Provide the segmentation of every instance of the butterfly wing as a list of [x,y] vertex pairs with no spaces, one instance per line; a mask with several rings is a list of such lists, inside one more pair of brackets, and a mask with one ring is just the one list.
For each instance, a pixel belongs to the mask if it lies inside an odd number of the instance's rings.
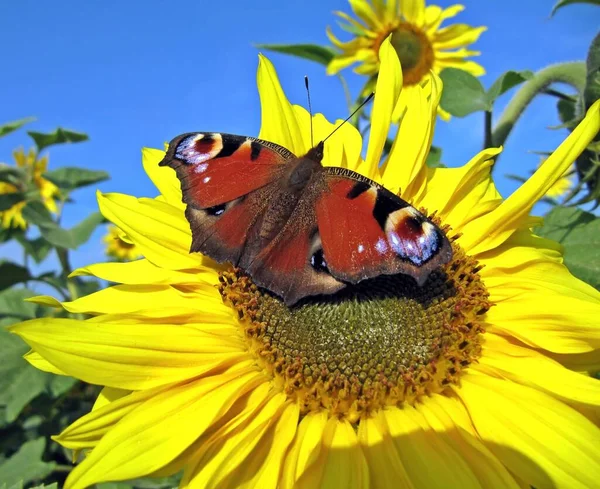
[[442,230],[433,222],[405,201],[379,185],[357,173],[341,168],[327,167],[323,174],[323,185],[315,203],[318,228],[323,248],[323,252],[329,272],[338,280],[353,283],[382,274],[408,274],[422,285],[433,270],[449,261],[452,256],[451,245]]
[[317,186],[315,182],[307,187],[287,221],[275,238],[257,254],[247,258],[243,257],[240,264],[250,275],[255,283],[268,289],[283,298],[287,305],[291,306],[304,297],[325,294],[332,294],[347,285],[330,274],[323,260],[321,242],[317,226],[317,221],[315,213],[316,190]]
[[248,137],[217,133],[187,133],[173,139],[165,156],[159,165],[173,167],[181,183],[183,202],[187,204],[186,211],[192,234],[191,252],[201,252],[220,262],[229,261],[237,265],[243,252],[250,229],[266,210],[266,206],[272,196],[273,186],[267,185],[278,179],[285,167],[284,163],[295,156],[286,149],[273,143]]

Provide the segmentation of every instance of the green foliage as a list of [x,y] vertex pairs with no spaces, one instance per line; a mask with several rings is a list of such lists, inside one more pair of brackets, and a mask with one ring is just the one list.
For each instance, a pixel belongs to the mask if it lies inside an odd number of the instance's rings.
[[0,138],[8,134],[21,128],[26,124],[35,120],[35,118],[31,117],[27,117],[21,119],[4,124],[0,126]]
[[487,92],[481,83],[476,77],[465,71],[455,68],[446,68],[440,74],[444,87],[440,103],[441,107],[454,116],[463,117],[477,111],[492,111],[494,103],[499,96],[533,76],[530,71],[508,71],[502,74],[492,85]]
[[565,6],[566,6],[579,3],[595,5],[600,6],[600,0],[559,0],[553,7],[551,13],[551,15],[555,15],[556,11]]
[[48,475],[53,471],[55,464],[51,462],[50,463],[42,461],[42,456],[46,445],[46,441],[43,437],[24,443],[16,453],[11,457],[4,461],[0,462],[0,480],[10,488],[18,484],[24,484],[41,479]]
[[32,279],[32,277],[29,271],[26,267],[10,262],[11,261],[0,260],[0,291],[5,289],[15,284],[25,282]]
[[325,66],[332,60],[336,53],[333,49],[323,46],[311,44],[296,44],[292,45],[278,44],[260,44],[256,47],[276,52],[286,54],[317,62]]
[[108,173],[104,171],[94,171],[81,168],[71,167],[63,167],[44,174],[44,177],[56,185],[62,190],[68,192],[83,187],[104,181],[110,178]]
[[45,206],[40,201],[32,201],[27,204],[23,210],[23,216],[29,222],[38,226],[42,235],[47,242],[57,247],[75,249],[87,241],[97,226],[104,221],[103,216],[98,212],[93,213],[71,229],[65,229],[61,227],[53,220],[52,216]]
[[15,205],[25,200],[25,194],[21,192],[16,192],[14,193],[0,194],[0,211],[4,211],[9,209]]
[[574,275],[600,290],[600,218],[588,212],[579,209],[568,207],[556,207],[544,218],[544,225],[535,230],[536,234],[560,242],[564,247],[565,264]]
[[445,165],[441,162],[442,148],[435,146],[431,146],[431,147],[426,160],[427,167],[434,168],[445,167]]
[[[106,180],[109,176],[106,172],[74,167],[66,167],[50,170],[43,176],[57,185],[60,191],[57,214],[51,213],[42,199],[31,167],[23,168],[0,163],[0,181],[13,185],[17,192],[0,194],[0,211],[12,208],[15,204],[24,203],[22,213],[28,227],[24,230],[0,227],[0,243],[11,241],[22,248],[23,262],[17,262],[11,252],[11,259],[0,259],[0,389],[0,489],[30,488],[33,484],[44,482],[39,488],[58,489],[63,483],[70,466],[70,456],[54,443],[45,444],[49,435],[58,433],[89,409],[98,392],[96,388],[84,388],[71,377],[54,375],[33,367],[23,358],[30,348],[18,337],[5,328],[17,322],[46,316],[72,316],[64,310],[50,310],[25,300],[39,294],[38,287],[52,288],[62,300],[69,300],[99,289],[97,280],[67,279],[71,271],[68,250],[77,248],[87,241],[103,218],[100,213],[94,212],[70,229],[63,228],[60,223],[64,206],[72,203],[70,192]],[[54,144],[84,141],[88,135],[59,128],[51,134],[29,132],[37,147],[38,152]],[[58,269],[39,274],[33,273],[29,267],[30,262],[43,263],[54,251],[58,257]],[[23,119],[0,127],[0,136],[18,129],[31,119]],[[56,480],[59,484],[48,484]]]
[[21,185],[21,183],[25,181],[26,176],[23,170],[17,167],[13,167],[5,164],[0,164],[0,182],[5,182],[17,186]]
[[64,143],[73,143],[85,141],[89,139],[87,134],[64,129],[59,127],[53,133],[43,133],[31,131],[28,132],[29,136],[33,139],[39,152],[52,145]]

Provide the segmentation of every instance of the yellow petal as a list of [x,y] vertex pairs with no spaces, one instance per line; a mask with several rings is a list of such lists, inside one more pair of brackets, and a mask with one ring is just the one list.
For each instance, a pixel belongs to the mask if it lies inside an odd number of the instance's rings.
[[420,27],[424,24],[425,20],[425,0],[400,0],[400,9],[401,13],[406,20],[410,23]]
[[261,104],[261,129],[259,138],[279,144],[299,156],[304,154],[310,149],[309,140],[309,127],[302,128],[292,106],[286,97],[281,86],[276,72],[270,61],[264,55],[259,55],[259,65],[257,75],[257,81]]
[[51,363],[49,362],[37,352],[32,350],[25,354],[23,358],[36,368],[40,370],[58,375],[66,376],[68,374],[61,370]]
[[[133,392],[120,389],[104,388],[103,392],[109,389],[113,392],[118,392],[120,396],[110,403],[106,398],[106,393],[101,397],[100,406],[95,406],[93,411],[78,419],[64,430],[60,435],[54,436],[53,440],[59,443],[66,448],[74,450],[88,449],[96,446],[104,436],[108,433],[126,416],[149,400],[166,390],[172,388],[169,386],[163,386],[156,388]],[[130,394],[123,395],[126,391]]]
[[369,487],[369,467],[362,451],[353,427],[347,420],[332,418],[328,420],[324,431],[323,444],[319,453],[318,461],[300,479],[297,485],[298,489],[321,488],[330,488],[365,489]]
[[523,385],[537,389],[571,404],[579,404],[595,407],[600,406],[600,386],[597,379],[569,370],[558,363],[535,350],[515,344],[507,339],[488,332],[485,336],[482,354],[474,368],[491,376],[508,379]]
[[459,452],[455,451],[450,443],[434,431],[423,416],[411,406],[405,405],[401,409],[396,408],[380,411],[380,416],[389,433],[398,454],[414,487],[420,489],[441,487],[472,488],[481,488],[476,476]]
[[469,414],[462,403],[457,399],[439,395],[432,395],[425,403],[415,405],[416,410],[421,414],[438,436],[444,439],[466,462],[478,480],[481,488],[506,488],[516,489],[520,487],[519,483],[500,461],[489,451],[479,438],[471,422]]
[[98,193],[98,204],[103,215],[123,230],[146,258],[159,267],[173,270],[194,268],[202,265],[202,255],[195,253],[190,254],[191,234],[188,222],[185,218],[182,209],[174,207],[169,204],[152,199],[137,199],[131,196],[120,194],[104,194]]
[[198,269],[191,271],[175,271],[155,266],[151,262],[146,259],[122,263],[114,262],[99,263],[79,268],[70,274],[70,277],[85,276],[94,276],[110,282],[125,284],[214,284],[218,283],[218,277],[217,270],[213,268],[198,267]]
[[395,447],[393,441],[381,416],[376,417],[369,417],[361,420],[358,429],[358,437],[368,464],[372,487],[379,488],[393,487],[399,489],[412,489],[416,487],[411,480]]
[[98,323],[69,319],[42,318],[24,322],[12,327],[11,331],[17,334],[50,363],[67,374],[93,384],[136,390],[154,387],[198,376],[217,367],[228,366],[247,357],[246,349],[240,337],[231,336],[227,337],[211,335],[190,326],[152,324],[151,326],[113,323]]
[[[279,393],[271,397],[263,407],[255,412],[253,416],[248,416],[252,410],[251,406],[231,421],[232,428],[223,427],[227,434],[221,433],[207,441],[200,448],[199,459],[186,469],[181,486],[188,489],[231,488],[261,487],[274,488],[280,469],[279,464],[273,467],[274,476],[266,486],[252,485],[252,478],[265,469],[263,466],[271,444],[276,448],[275,459],[282,457],[281,450],[286,448],[294,434],[289,432],[292,423],[294,432],[297,425],[298,414],[297,407],[286,401],[285,394]],[[279,428],[283,440],[275,442],[273,432]],[[238,476],[238,470],[246,470],[245,476]],[[258,449],[259,454],[255,453],[254,449]]]
[[438,13],[439,7],[433,5],[426,7],[425,30],[429,37],[433,37],[433,36],[443,21],[453,17],[464,10],[464,6],[457,4],[444,9]]
[[382,170],[382,176],[385,187],[395,193],[401,192],[404,199],[411,201],[421,192],[426,184],[426,178],[427,174],[425,162],[431,146],[437,113],[437,108],[441,92],[441,80],[436,75],[432,75],[426,87],[416,85],[402,90],[411,93],[413,99],[408,103],[393,144]]
[[488,214],[485,218],[471,224],[477,228],[465,227],[461,245],[472,253],[479,253],[496,247],[511,235],[529,213],[535,203],[545,195],[549,189],[564,173],[600,130],[600,101],[596,101],[590,108],[585,118],[556,150],[543,163],[529,179],[496,209]]
[[150,398],[130,415],[124,418],[104,436],[88,457],[70,473],[65,485],[65,489],[81,489],[98,482],[132,479],[152,473],[171,461],[186,448],[217,420],[226,413],[236,400],[249,390],[264,382],[262,374],[237,371],[233,373],[205,379],[171,388]]
[[310,412],[301,420],[297,429],[295,437],[290,447],[288,454],[285,459],[281,479],[281,489],[293,489],[297,487],[298,481],[313,469],[313,465],[317,462],[322,445],[324,443],[325,429],[327,421],[327,414],[322,411],[320,412]]
[[[501,196],[496,190],[490,175],[490,169],[493,162],[492,158],[499,153],[499,149],[490,149],[481,152],[465,165],[458,168],[437,168],[428,170],[427,187],[421,198],[416,201],[418,205],[425,207],[429,212],[437,212],[444,222],[452,226],[454,232],[459,232],[468,223],[488,213],[500,204]],[[462,241],[463,236],[460,242],[464,249]]]
[[381,27],[381,23],[376,13],[368,2],[364,0],[349,0],[350,7],[356,15],[358,17],[363,20],[368,27],[373,28],[379,30]]
[[471,60],[466,60],[459,57],[453,58],[449,58],[443,59],[437,59],[434,63],[434,69],[437,73],[441,72],[444,68],[455,68],[460,69],[469,73],[475,76],[481,76],[486,73],[485,69],[479,64]]
[[100,392],[97,398],[92,407],[92,411],[96,410],[108,404],[124,397],[132,392],[131,390],[120,389],[116,388],[108,387],[104,387]]
[[145,172],[160,192],[165,198],[167,202],[174,206],[183,208],[181,186],[175,172],[170,168],[165,166],[161,167],[157,165],[164,157],[165,151],[149,148],[142,148],[142,161]]
[[586,489],[596,486],[600,469],[600,455],[597,448],[600,437],[600,429],[571,407],[537,390],[480,374],[463,376],[462,385],[457,392],[467,408],[473,423],[484,443],[506,467],[530,485],[540,489],[553,488]]
[[[325,143],[324,150],[323,165],[349,168],[354,170],[358,165],[361,160],[360,155],[362,147],[362,139],[357,129],[350,124],[346,123],[342,120],[337,120],[332,125],[323,115],[318,113],[312,118],[313,138],[314,144],[311,141],[311,146],[327,138],[336,130],[335,134]],[[310,117],[308,111],[302,107],[295,105],[293,107],[300,125],[310,134]]]
[[61,303],[64,309],[72,313],[99,314],[127,314],[143,310],[156,312],[159,317],[164,316],[161,311],[167,311],[171,308],[194,309],[198,311],[198,317],[206,317],[207,313],[226,318],[232,318],[231,309],[223,303],[219,293],[215,287],[211,285],[200,286],[192,292],[186,292],[167,285],[116,285],[80,298],[74,301]]
[[378,75],[371,117],[372,123],[370,130],[369,141],[365,163],[370,172],[368,177],[374,180],[379,180],[379,164],[383,148],[385,144],[392,120],[392,114],[402,87],[402,74],[398,57],[391,43],[390,36],[382,44],[378,53],[382,64]]
[[433,44],[434,50],[459,48],[474,43],[478,39],[483,32],[487,30],[487,27],[473,27],[466,24],[455,24],[441,29],[436,32],[433,37]]

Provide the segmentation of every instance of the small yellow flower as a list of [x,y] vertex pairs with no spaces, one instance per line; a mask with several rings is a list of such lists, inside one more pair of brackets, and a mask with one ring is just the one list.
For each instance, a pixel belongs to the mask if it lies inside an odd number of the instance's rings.
[[[431,71],[438,75],[444,68],[452,67],[464,70],[476,76],[482,76],[485,72],[482,66],[467,58],[481,54],[465,48],[475,42],[487,27],[474,27],[464,24],[456,24],[445,27],[440,27],[444,21],[455,16],[465,8],[461,5],[453,5],[445,9],[435,5],[425,6],[425,0],[373,0],[372,4],[365,0],[350,0],[350,5],[358,20],[351,17],[343,12],[335,12],[347,23],[344,27],[356,36],[348,42],[341,42],[328,27],[327,33],[330,40],[341,52],[333,58],[327,69],[329,74],[334,74],[354,63],[360,63],[354,70],[357,74],[375,75],[380,69],[379,49],[382,43],[390,35],[391,42],[401,62],[404,88],[395,119],[400,115],[402,109],[418,90],[417,86],[430,78]],[[374,78],[365,87],[365,93],[372,91]],[[439,113],[442,118],[448,119],[450,115],[440,109]]]
[[[392,108],[400,93],[400,64],[388,40],[380,48],[381,61],[366,158],[361,157],[362,137],[347,123],[325,145],[324,164],[346,167],[376,180],[414,205],[434,213],[453,241],[454,258],[422,287],[401,276],[377,278],[356,287],[351,296],[315,298],[293,309],[253,286],[249,278],[198,253],[190,253],[191,235],[177,178],[169,168],[159,166],[164,150],[144,149],[143,167],[162,195],[154,199],[118,194],[98,194],[100,211],[128,235],[145,258],[127,263],[102,263],[81,268],[74,275],[91,275],[119,284],[67,303],[41,296],[36,302],[92,316],[89,320],[43,317],[12,327],[32,348],[26,359],[41,370],[73,376],[104,387],[93,409],[55,438],[63,447],[88,453],[66,478],[65,489],[82,489],[97,483],[184,472],[180,487],[188,489],[430,488],[491,489],[580,489],[597,487],[600,464],[598,414],[600,406],[600,382],[585,373],[600,365],[600,293],[571,275],[563,264],[559,244],[532,235],[530,211],[600,129],[600,101],[592,106],[584,120],[546,161],[512,196],[502,199],[489,172],[498,149],[486,149],[461,168],[429,168],[425,164],[436,118],[440,86],[435,74],[418,92],[420,104],[407,108],[394,143],[382,166],[378,166],[392,119]],[[310,117],[306,109],[289,104],[271,62],[261,57],[257,76],[262,108],[261,138],[281,144],[300,156],[310,148]],[[334,126],[318,113],[312,120],[316,141],[330,134]]]
[[[41,176],[47,171],[48,161],[48,156],[44,156],[38,159],[37,152],[32,147],[26,155],[24,148],[19,148],[12,153],[18,167],[25,171],[28,180],[33,182],[38,189],[43,203],[50,211],[56,213],[57,209],[55,198],[59,196],[60,192],[57,186]],[[27,224],[22,215],[22,209],[27,204],[23,201],[14,205],[9,209],[0,212],[0,222],[3,228],[7,228],[11,227],[25,229]],[[6,194],[15,193],[20,190],[10,183],[0,182],[0,194]]]
[[139,258],[141,255],[139,251],[136,247],[118,227],[111,225],[103,239],[106,245],[105,253],[109,256],[121,261],[130,261]]

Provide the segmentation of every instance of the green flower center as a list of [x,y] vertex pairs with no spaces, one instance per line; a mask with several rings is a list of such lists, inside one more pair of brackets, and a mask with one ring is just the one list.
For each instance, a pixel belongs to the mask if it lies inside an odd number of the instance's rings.
[[420,396],[442,392],[449,385],[457,382],[461,371],[480,355],[481,319],[490,306],[487,292],[479,276],[477,262],[469,257],[454,243],[454,259],[442,269],[431,274],[422,288],[410,277],[404,275],[382,276],[348,287],[337,294],[306,299],[290,309],[277,297],[253,285],[250,278],[237,269],[221,274],[220,291],[225,302],[237,310],[243,334],[259,365],[288,396],[299,403],[302,413],[324,409],[335,415],[355,422],[362,416],[389,405],[413,404]]
[[415,26],[408,23],[402,23],[392,32],[391,43],[397,53],[401,63],[404,80],[404,85],[411,85],[420,82],[433,66],[434,56],[433,48],[425,33]]

